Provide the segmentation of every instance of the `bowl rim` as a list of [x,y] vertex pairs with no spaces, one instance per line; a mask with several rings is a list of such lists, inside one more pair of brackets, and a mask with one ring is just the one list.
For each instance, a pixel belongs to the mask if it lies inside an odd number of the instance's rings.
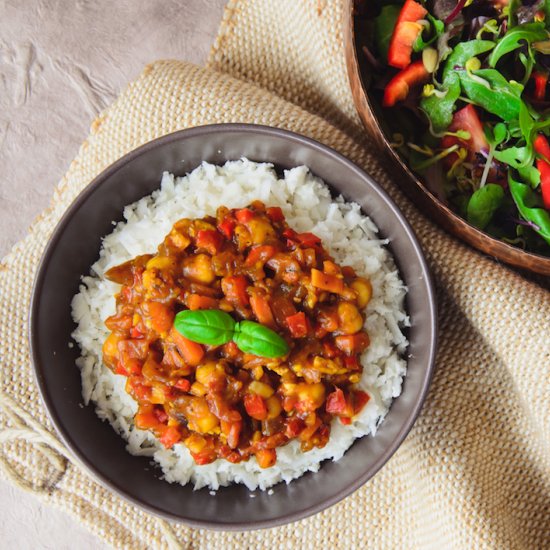
[[[423,406],[434,374],[438,332],[437,301],[432,277],[420,244],[412,228],[404,215],[382,187],[367,173],[350,160],[333,149],[313,139],[288,130],[257,124],[235,123],[219,123],[184,129],[158,137],[130,151],[103,170],[77,195],[63,214],[50,236],[39,261],[32,288],[27,327],[33,375],[39,390],[40,397],[48,416],[61,440],[77,464],[105,489],[159,518],[184,524],[193,527],[224,531],[238,531],[271,528],[301,520],[328,508],[353,493],[375,475],[398,449],[412,428]],[[214,132],[218,133],[241,132],[253,136],[258,134],[277,137],[312,148],[332,161],[344,164],[362,179],[369,180],[373,191],[377,192],[399,220],[413,247],[425,282],[428,299],[427,303],[428,357],[418,399],[411,407],[402,425],[386,450],[363,474],[328,498],[300,511],[286,514],[267,520],[243,521],[227,524],[198,520],[191,520],[167,512],[131,496],[114,480],[102,474],[91,461],[74,444],[71,434],[65,428],[62,420],[54,412],[53,403],[42,375],[43,367],[36,344],[37,334],[36,320],[38,304],[50,258],[66,226],[74,214],[103,181],[142,154],[170,143]]]
[[[508,265],[542,275],[550,275],[550,258],[536,253],[526,251],[494,237],[472,225],[452,210],[428,189],[421,178],[416,176],[407,164],[391,146],[372,107],[372,102],[360,70],[355,32],[355,15],[353,11],[354,0],[345,0],[343,22],[343,35],[347,72],[356,111],[367,133],[372,135],[372,140],[388,161],[387,168],[405,178],[407,182],[398,186],[411,198],[420,201],[418,208],[433,221],[462,241],[492,258],[504,262]],[[368,107],[370,118],[363,110],[363,104]],[[353,79],[360,83],[359,87],[354,86]]]

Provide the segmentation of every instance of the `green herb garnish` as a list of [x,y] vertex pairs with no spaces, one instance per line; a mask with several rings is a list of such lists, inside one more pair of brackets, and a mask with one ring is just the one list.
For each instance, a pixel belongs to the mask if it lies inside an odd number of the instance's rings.
[[233,341],[243,352],[269,358],[282,357],[288,353],[289,347],[286,341],[274,331],[263,325],[252,321],[246,321],[236,322],[228,313],[218,310],[185,310],[178,313],[175,318],[174,325],[177,331],[190,340],[203,344],[217,346]]

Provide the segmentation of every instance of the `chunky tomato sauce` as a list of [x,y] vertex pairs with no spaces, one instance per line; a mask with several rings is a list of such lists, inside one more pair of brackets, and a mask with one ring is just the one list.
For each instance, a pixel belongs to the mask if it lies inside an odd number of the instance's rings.
[[[360,354],[369,346],[369,337],[363,329],[364,311],[372,292],[369,280],[357,276],[352,267],[337,265],[313,233],[297,233],[287,225],[281,209],[256,201],[246,208],[230,210],[221,206],[214,217],[179,220],[154,255],[143,255],[109,270],[105,276],[123,286],[116,298],[116,313],[105,321],[110,333],[103,346],[104,363],[114,372],[127,377],[126,390],[138,403],[135,426],[152,431],[168,449],[179,442],[187,446],[198,465],[222,458],[235,463],[255,456],[261,468],[275,464],[277,448],[296,438],[304,451],[326,445],[334,416],[347,425],[369,400],[368,394],[352,388],[361,378]],[[201,345],[185,338],[173,326],[175,314],[185,309],[223,310],[237,320],[254,320],[274,330],[287,341],[290,351],[286,356],[274,359],[243,353],[233,341],[220,346]]]

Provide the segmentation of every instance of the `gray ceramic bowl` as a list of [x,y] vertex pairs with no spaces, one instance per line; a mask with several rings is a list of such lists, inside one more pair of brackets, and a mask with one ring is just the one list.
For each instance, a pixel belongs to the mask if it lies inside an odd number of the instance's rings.
[[[422,406],[432,374],[436,339],[436,307],[430,276],[420,247],[410,227],[396,206],[372,179],[352,163],[334,151],[310,139],[282,130],[252,125],[228,124],[200,127],[175,133],[150,142],[122,158],[97,177],[74,202],[59,223],[44,254],[35,283],[30,315],[30,340],[37,381],[46,407],[60,436],[79,462],[103,485],[133,503],[155,514],[195,526],[231,530],[271,527],[304,518],[334,504],[356,490],[377,472],[397,449],[411,428]],[[208,490],[193,491],[191,487],[165,483],[160,478],[160,470],[151,467],[150,459],[131,456],[125,451],[125,443],[109,426],[98,419],[92,406],[82,407],[80,374],[74,363],[79,349],[67,347],[74,324],[71,318],[71,299],[78,289],[80,275],[88,273],[92,263],[97,259],[102,237],[112,231],[111,222],[121,220],[123,207],[158,188],[162,172],[167,170],[181,176],[205,160],[217,164],[243,156],[252,160],[273,162],[279,170],[304,164],[331,186],[333,190],[358,203],[391,241],[390,247],[409,292],[406,306],[411,319],[408,371],[402,395],[395,400],[377,435],[356,441],[340,461],[325,463],[318,473],[309,473],[289,485],[278,484],[271,495],[257,491],[257,498],[250,498],[248,489],[239,485],[223,488],[213,497]]]

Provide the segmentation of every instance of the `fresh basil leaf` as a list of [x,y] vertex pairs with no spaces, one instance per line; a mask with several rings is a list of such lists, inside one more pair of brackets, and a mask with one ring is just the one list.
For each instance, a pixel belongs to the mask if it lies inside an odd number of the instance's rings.
[[486,40],[473,40],[465,42],[459,42],[447,59],[443,71],[443,84],[445,84],[446,79],[456,70],[464,69],[465,63],[470,59],[490,50],[495,46],[494,42]]
[[501,151],[496,150],[494,153],[494,158],[499,161],[507,164],[517,169],[527,166],[533,162],[534,156],[534,149],[530,146],[523,147],[510,147]]
[[451,73],[454,75],[447,79],[446,83],[443,87],[444,92],[446,89],[446,95],[441,98],[434,95],[420,99],[420,107],[428,118],[432,129],[436,133],[440,133],[445,131],[452,122],[454,108],[455,104],[459,97],[461,91],[459,79],[457,73]]
[[467,221],[480,229],[484,229],[492,219],[495,212],[501,206],[504,196],[504,189],[499,185],[489,183],[474,192],[470,198],[467,207]]
[[500,39],[492,52],[489,61],[489,66],[495,67],[501,57],[510,52],[515,50],[521,46],[521,42],[525,41],[530,44],[532,42],[545,40],[548,36],[544,23],[525,23],[525,24],[514,26]]
[[[523,86],[517,82],[509,81],[505,78],[497,71],[493,69],[481,69],[470,73],[463,71],[458,74],[465,94],[471,100],[477,105],[507,121],[513,120],[518,118],[522,101],[520,97],[523,90]],[[482,83],[475,79],[476,77],[482,79],[489,84],[490,89]]]
[[529,186],[523,183],[515,181],[509,173],[508,177],[509,189],[520,214],[524,220],[532,222],[536,226],[532,229],[537,233],[550,245],[550,213],[543,208],[542,201],[539,195],[532,190]]
[[203,344],[216,346],[229,342],[233,337],[236,323],[228,313],[217,310],[185,310],[178,313],[175,318],[174,325],[177,331],[190,340]]
[[281,357],[285,355],[289,352],[289,347],[285,340],[274,331],[258,323],[250,321],[242,321],[235,326],[235,332],[233,339],[241,351],[263,357],[272,358]]
[[402,7],[398,5],[387,5],[382,8],[380,13],[374,20],[374,41],[380,55],[385,64],[387,62],[387,56],[391,39],[396,23],[398,17]]

